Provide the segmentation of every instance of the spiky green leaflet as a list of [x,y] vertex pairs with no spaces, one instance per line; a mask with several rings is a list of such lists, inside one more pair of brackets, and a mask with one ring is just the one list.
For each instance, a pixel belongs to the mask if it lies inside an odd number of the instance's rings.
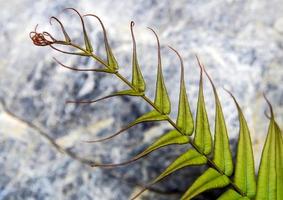
[[184,153],[180,156],[167,167],[162,174],[161,174],[149,184],[149,186],[145,187],[138,193],[132,198],[132,200],[137,198],[139,196],[145,191],[146,191],[148,187],[160,181],[161,180],[172,173],[182,168],[195,165],[201,165],[206,163],[207,161],[206,157],[195,150],[193,149],[191,149]]
[[159,181],[165,177],[178,170],[185,167],[195,165],[201,165],[206,163],[207,161],[206,157],[195,150],[193,149],[191,149],[184,153],[180,156],[167,167],[164,172],[153,181],[153,183],[155,183]]
[[67,10],[72,10],[77,13],[77,14],[80,18],[83,30],[84,39],[86,50],[86,51],[90,53],[93,52],[93,49],[90,41],[86,30],[84,21],[81,15],[76,9],[72,8],[67,8]]
[[205,105],[205,102],[203,92],[203,70],[199,62],[200,69],[200,73],[199,90],[197,107],[196,122],[195,134],[194,138],[194,142],[201,152],[205,154],[206,155],[210,154],[212,147],[212,140],[209,122]]
[[194,128],[194,124],[192,115],[188,100],[185,83],[184,74],[184,68],[183,61],[179,53],[174,48],[170,47],[177,55],[179,57],[181,68],[180,88],[179,101],[178,112],[176,124],[177,126],[180,130],[182,134],[187,135],[192,135]]
[[131,31],[133,46],[132,63],[132,84],[136,90],[140,92],[144,92],[146,88],[146,85],[140,68],[137,57],[136,44],[135,38],[133,30],[134,24],[133,20],[131,23]]
[[265,143],[262,154],[260,165],[258,176],[256,200],[283,200],[283,174],[282,176],[283,170],[283,151],[282,134],[274,118],[273,112],[271,107],[271,116],[268,131],[267,137]]
[[255,178],[254,159],[251,140],[250,133],[248,126],[241,109],[239,105],[233,95],[231,94],[232,97],[235,102],[238,111],[240,128],[239,133],[237,154],[235,170],[234,182],[241,190],[247,197],[252,198],[255,196],[256,192],[256,182]]
[[239,194],[239,193],[232,189],[230,189],[228,190],[221,195],[221,196],[216,199],[219,200],[250,200],[250,198],[248,197],[244,197]]
[[88,14],[84,16],[91,16],[96,18],[99,22],[101,26],[103,33],[104,38],[104,42],[107,58],[108,68],[112,71],[117,71],[119,67],[119,66],[116,59],[113,54],[108,41],[107,34],[106,30],[104,25],[99,17],[93,14]]
[[154,104],[160,112],[160,113],[165,114],[169,114],[171,110],[171,105],[167,90],[165,85],[162,71],[161,54],[160,49],[160,45],[159,40],[157,35],[153,29],[150,29],[154,34],[156,38],[158,47],[158,66],[157,75],[156,88]]
[[209,168],[199,177],[197,179],[192,185],[185,193],[182,197],[181,200],[187,200],[191,199],[204,191],[216,188],[221,188],[227,186],[230,182],[229,178],[225,175],[220,174],[219,172],[212,168]]
[[183,135],[179,132],[176,130],[172,130],[167,133],[163,135],[156,141],[152,144],[145,150],[141,153],[136,156],[137,157],[141,157],[150,153],[151,152],[156,150],[162,147],[174,144],[178,144],[179,145],[189,143],[189,137]]

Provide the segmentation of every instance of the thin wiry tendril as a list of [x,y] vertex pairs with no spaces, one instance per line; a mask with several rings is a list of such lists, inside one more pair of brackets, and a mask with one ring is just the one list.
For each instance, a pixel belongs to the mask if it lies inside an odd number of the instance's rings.
[[92,100],[67,100],[66,103],[74,103],[85,104],[89,104],[99,102],[99,101],[107,99],[113,97],[118,96],[122,96],[118,94],[112,94],[98,99]]
[[153,32],[155,36],[157,41],[158,55],[158,66],[161,67],[161,55],[160,48],[161,50],[160,46],[160,43],[159,38],[157,34],[152,28],[148,27],[147,28]]
[[105,70],[101,69],[83,69],[75,67],[71,67],[64,64],[59,61],[54,57],[53,58],[55,61],[57,63],[63,67],[69,69],[76,71],[90,71],[94,72],[92,71],[99,72],[107,72]]
[[75,52],[68,52],[57,48],[53,45],[52,44],[48,46],[52,47],[51,48],[62,53],[73,55],[84,56],[90,56],[86,54],[85,53]]
[[113,134],[104,138],[99,139],[95,140],[85,141],[83,142],[90,143],[94,143],[106,141],[115,137],[119,135],[130,128],[138,124],[136,124],[135,122],[135,124],[131,124],[128,126]]

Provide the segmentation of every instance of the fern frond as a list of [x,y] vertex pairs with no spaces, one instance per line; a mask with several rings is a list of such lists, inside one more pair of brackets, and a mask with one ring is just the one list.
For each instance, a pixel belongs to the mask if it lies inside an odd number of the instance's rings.
[[[146,87],[146,83],[143,77],[141,69],[138,63],[135,38],[133,30],[134,21],[130,25],[133,44],[132,61],[132,78],[131,82],[118,72],[118,63],[111,50],[107,37],[106,30],[101,20],[98,16],[90,14],[84,15],[95,17],[99,22],[102,28],[104,39],[107,62],[93,53],[93,49],[86,30],[83,18],[78,11],[72,8],[66,10],[72,10],[79,16],[82,24],[85,48],[73,43],[61,22],[56,17],[50,17],[59,23],[65,40],[57,40],[50,34],[46,32],[40,33],[32,30],[30,37],[35,45],[42,46],[48,46],[60,52],[73,55],[86,56],[94,59],[105,67],[101,69],[83,69],[67,66],[55,59],[58,64],[66,68],[76,71],[81,71],[102,72],[114,75],[129,87],[128,89],[114,93],[96,100],[80,100],[68,101],[75,103],[90,103],[99,101],[107,98],[124,95],[139,97],[148,103],[152,110],[138,118],[121,130],[114,134],[100,139],[87,142],[99,142],[108,140],[120,134],[126,130],[138,124],[153,121],[166,121],[172,125],[172,129],[154,142],[142,152],[131,159],[122,163],[114,164],[94,163],[93,167],[115,167],[127,164],[135,161],[158,149],[166,146],[175,144],[179,145],[191,143],[192,148],[183,153],[164,170],[157,178],[150,182],[149,187],[174,172],[188,166],[195,165],[207,165],[208,169],[196,179],[194,183],[190,186],[182,197],[183,200],[188,200],[193,198],[207,190],[229,186],[228,190],[221,195],[218,199],[222,200],[251,199],[261,200],[265,199],[274,200],[283,200],[283,144],[282,133],[275,119],[270,102],[266,99],[271,111],[269,128],[262,155],[258,177],[257,186],[256,185],[253,153],[250,132],[242,111],[234,96],[229,92],[236,105],[238,111],[239,125],[240,126],[236,161],[234,169],[227,130],[220,100],[218,96],[216,88],[211,78],[197,57],[197,59],[200,70],[199,90],[197,108],[196,119],[194,120],[191,112],[186,89],[184,77],[184,70],[183,61],[179,53],[174,48],[170,47],[179,57],[181,68],[180,88],[177,120],[173,120],[169,115],[171,111],[171,104],[163,76],[162,69],[160,46],[159,38],[154,30],[149,28],[155,35],[157,42],[157,59],[158,57],[156,88],[154,102],[144,94]],[[214,145],[213,143],[205,103],[203,91],[203,71],[211,83],[215,100],[215,124]],[[71,47],[79,52],[68,52],[54,46],[55,45],[63,45]],[[133,199],[139,196],[148,187],[144,187]],[[193,139],[189,137],[195,132]],[[214,155],[210,155],[212,150]]]

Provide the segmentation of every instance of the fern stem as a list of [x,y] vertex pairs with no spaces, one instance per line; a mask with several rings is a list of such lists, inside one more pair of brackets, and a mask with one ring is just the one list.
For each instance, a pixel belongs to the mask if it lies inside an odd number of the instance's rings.
[[[208,165],[216,170],[221,174],[227,177],[230,181],[230,186],[242,196],[245,197],[246,195],[233,181],[229,176],[225,175],[225,173],[210,159],[208,155],[204,154],[197,146],[193,141],[191,137],[189,135],[189,144],[197,151],[201,154],[206,157],[207,161],[207,165]],[[90,52],[82,48],[78,45],[71,43],[69,45],[80,50],[84,52],[86,55],[91,57],[107,68],[110,68],[101,58]],[[119,79],[132,89],[134,90],[136,89],[132,84],[131,82],[130,82],[123,76],[117,71],[116,71],[112,73],[112,74],[116,75]],[[148,97],[144,94],[140,96],[144,101],[145,101],[153,108],[158,112],[161,113],[161,112]],[[167,118],[166,121],[171,124],[173,128],[174,128],[179,132],[184,135],[181,130],[177,127],[176,123],[171,119],[169,115],[166,114]]]

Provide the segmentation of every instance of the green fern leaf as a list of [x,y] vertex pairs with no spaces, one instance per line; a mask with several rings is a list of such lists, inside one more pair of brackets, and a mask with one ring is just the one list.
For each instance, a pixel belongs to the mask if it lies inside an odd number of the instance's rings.
[[76,9],[72,8],[68,8],[64,10],[71,10],[77,13],[77,14],[80,18],[82,24],[84,39],[86,50],[86,51],[91,53],[92,51],[93,53],[93,49],[90,41],[86,30],[84,21],[81,15]]
[[214,155],[213,162],[223,171],[225,175],[230,176],[233,172],[233,164],[228,135],[224,116],[222,110],[221,104],[217,93],[216,88],[211,78],[207,72],[206,72],[204,67],[202,66],[213,88],[213,92],[215,97],[216,110],[215,117],[215,124],[214,145]]
[[282,135],[280,129],[275,121],[273,111],[271,106],[268,100],[266,99],[269,105],[271,112],[270,122],[269,125],[267,137],[265,143],[262,154],[259,171],[258,176],[258,182],[257,189],[256,200],[263,200],[261,199],[270,200],[275,200],[275,199],[279,200],[283,199],[283,195],[282,191],[283,187],[282,176],[283,166],[282,159],[283,161],[282,150],[283,146],[282,141]]
[[191,149],[189,150],[180,156],[168,166],[162,174],[161,174],[155,179],[147,186],[145,187],[140,191],[132,198],[130,199],[132,200],[136,199],[139,196],[145,191],[147,190],[147,188],[163,179],[164,178],[174,172],[180,169],[188,166],[201,165],[206,163],[207,162],[207,158],[203,155],[199,153],[195,150],[193,149]]
[[218,172],[214,169],[213,168],[209,168],[197,179],[181,198],[183,200],[187,200],[191,199],[204,191],[216,188],[221,188],[227,186],[230,182],[229,178],[225,175],[223,175]]
[[234,101],[236,105],[238,111],[240,128],[239,133],[238,145],[237,156],[237,160],[235,168],[235,175],[234,177],[235,183],[247,197],[252,198],[255,196],[256,192],[256,182],[255,178],[254,159],[250,134],[248,126],[241,109],[235,98],[231,93],[227,91],[230,94]]
[[248,197],[242,197],[239,193],[232,189],[230,189],[228,190],[219,197],[218,196],[217,200],[250,200],[250,198]]
[[135,124],[144,122],[155,121],[161,121],[166,120],[169,118],[165,115],[163,115],[158,112],[154,110],[152,111],[151,111],[143,115],[137,119],[132,123],[130,124]]
[[160,47],[160,43],[157,35],[153,29],[149,28],[154,34],[157,40],[158,50],[158,68],[157,75],[156,90],[154,103],[155,105],[159,110],[162,114],[169,114],[171,110],[171,105],[167,90],[165,85],[162,70],[161,58]]
[[132,63],[132,84],[135,88],[136,90],[140,92],[144,92],[146,88],[145,80],[144,79],[138,62],[136,48],[136,43],[134,34],[133,29],[134,23],[132,20],[131,25],[131,32],[133,44],[133,48]]
[[180,90],[179,99],[178,114],[176,123],[178,128],[181,130],[182,134],[188,135],[192,135],[194,127],[194,124],[192,115],[188,100],[185,84],[184,75],[184,68],[183,61],[180,55],[176,50],[171,47],[170,47],[177,55],[179,57],[181,65],[181,71]]
[[104,25],[99,17],[93,14],[88,14],[83,16],[91,16],[96,18],[99,22],[102,28],[104,39],[105,48],[107,56],[107,60],[109,69],[113,71],[117,71],[119,67],[119,66],[116,59],[113,54],[108,41],[106,30],[104,26]]
[[189,137],[183,135],[176,130],[172,130],[167,133],[163,135],[156,141],[152,144],[145,150],[141,153],[136,156],[136,158],[138,158],[143,157],[143,156],[148,154],[153,151],[162,147],[174,144],[184,144],[189,143]]
[[182,168],[189,166],[195,165],[199,165],[206,164],[207,160],[205,156],[199,153],[195,150],[193,149],[191,149],[184,153],[180,156],[168,166],[164,172],[153,181],[154,184],[170,174]]
[[194,139],[194,142],[201,152],[202,152],[206,155],[210,154],[212,146],[212,140],[209,122],[205,106],[205,104],[203,92],[203,71],[198,59],[197,58],[200,68],[200,73],[199,90],[197,107],[196,122],[196,127]]

